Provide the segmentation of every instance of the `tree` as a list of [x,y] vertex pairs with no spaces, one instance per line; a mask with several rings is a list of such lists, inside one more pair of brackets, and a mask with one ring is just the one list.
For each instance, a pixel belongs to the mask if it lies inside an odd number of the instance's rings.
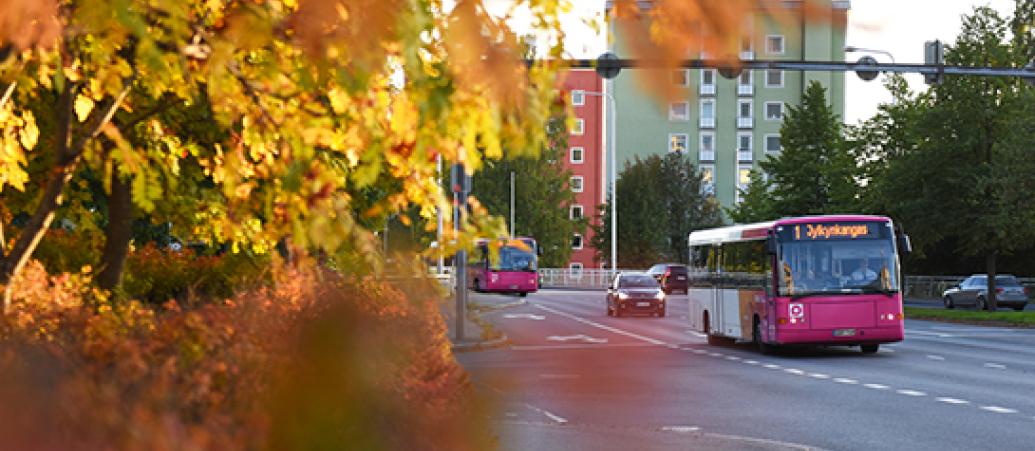
[[574,202],[575,196],[569,184],[571,172],[565,169],[562,162],[568,148],[567,143],[568,130],[563,116],[552,119],[548,126],[548,145],[537,158],[523,157],[486,162],[484,169],[473,179],[473,194],[490,213],[507,219],[510,214],[511,172],[515,179],[514,192],[515,204],[513,234],[533,237],[544,251],[540,261],[541,267],[562,267],[570,260],[572,235],[584,232],[587,222],[586,217],[574,220],[570,218],[569,206]]
[[855,212],[857,206],[858,184],[855,179],[861,174],[856,159],[846,144],[841,121],[826,101],[825,88],[814,80],[807,88],[799,106],[790,106],[781,129],[782,153],[759,162],[761,169],[768,177],[768,181],[756,174],[745,195],[745,202],[732,209],[729,215],[739,221],[757,221],[774,219],[778,217]]
[[[626,268],[643,268],[663,260],[687,262],[687,235],[694,230],[716,226],[722,223],[717,202],[714,198],[701,193],[701,176],[686,156],[680,153],[671,153],[663,157],[655,155],[642,160],[638,158],[627,164],[618,177],[615,190],[618,197],[618,266]],[[601,208],[601,222],[593,227],[595,234],[591,244],[603,261],[610,257],[611,219],[611,198]]]
[[[1032,89],[1017,79],[947,77],[944,82],[900,106],[888,109],[889,116],[881,121],[886,132],[871,134],[894,138],[873,147],[891,147],[883,153],[890,157],[885,167],[875,172],[874,185],[881,203],[911,231],[921,249],[947,242],[956,243],[961,256],[984,256],[989,281],[987,307],[996,309],[995,286],[996,263],[1000,256],[1027,247],[1035,236],[1035,192],[1030,175],[1034,169],[1029,154],[1032,144]],[[946,50],[946,63],[962,65],[1021,66],[1023,57],[1008,37],[1007,21],[990,8],[976,8],[973,14],[965,17],[959,38]]]

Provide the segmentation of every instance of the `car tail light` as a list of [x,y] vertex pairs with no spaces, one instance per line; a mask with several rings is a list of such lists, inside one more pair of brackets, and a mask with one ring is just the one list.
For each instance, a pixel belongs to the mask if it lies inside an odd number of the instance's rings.
[[663,274],[667,277],[671,275],[671,270],[669,269]]
[[1004,289],[1002,288],[996,288],[996,293],[999,294],[1003,293],[1004,291]]

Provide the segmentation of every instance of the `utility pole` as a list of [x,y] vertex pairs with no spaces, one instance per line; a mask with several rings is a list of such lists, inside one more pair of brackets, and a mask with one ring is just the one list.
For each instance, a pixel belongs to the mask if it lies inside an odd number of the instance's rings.
[[513,170],[510,173],[510,233],[512,238],[516,235],[515,230],[515,174]]
[[[437,274],[442,275],[444,268],[444,255],[442,250],[443,246],[442,242],[443,222],[443,213],[440,207],[436,206],[437,227],[436,234],[436,241],[438,249],[437,266]],[[439,182],[441,185],[442,169],[442,159],[441,154],[436,156],[437,167],[437,171]]]
[[[464,339],[464,320],[466,312],[467,278],[466,268],[467,264],[467,252],[462,247],[456,254],[454,261],[455,293],[456,303],[456,338],[459,341]],[[460,224],[466,210],[467,200],[471,187],[471,179],[466,173],[463,163],[457,163],[452,166],[451,177],[451,186],[454,198],[454,229],[459,236]]]

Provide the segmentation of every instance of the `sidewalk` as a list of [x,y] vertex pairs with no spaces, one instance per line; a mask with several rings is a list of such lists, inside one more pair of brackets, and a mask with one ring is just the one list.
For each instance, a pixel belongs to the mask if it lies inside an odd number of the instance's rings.
[[506,335],[481,318],[482,313],[525,304],[525,300],[521,298],[495,295],[486,295],[470,292],[468,296],[467,314],[463,322],[463,339],[457,339],[456,302],[451,296],[442,306],[442,312],[448,328],[449,339],[452,344],[452,349],[457,352],[461,352],[498,347],[504,345],[508,339]]

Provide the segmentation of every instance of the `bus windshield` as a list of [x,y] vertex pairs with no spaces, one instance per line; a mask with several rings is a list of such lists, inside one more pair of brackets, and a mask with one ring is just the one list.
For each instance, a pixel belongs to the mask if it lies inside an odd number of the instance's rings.
[[854,224],[817,225],[820,229],[812,228],[813,224],[806,224],[782,227],[778,232],[781,241],[778,266],[780,295],[793,296],[821,294],[880,293],[890,294],[899,290],[899,274],[898,261],[889,226],[883,223],[858,223]]
[[498,261],[490,269],[500,271],[528,271],[533,272],[537,270],[536,254],[530,249],[524,249],[519,247],[506,245],[500,248]]

